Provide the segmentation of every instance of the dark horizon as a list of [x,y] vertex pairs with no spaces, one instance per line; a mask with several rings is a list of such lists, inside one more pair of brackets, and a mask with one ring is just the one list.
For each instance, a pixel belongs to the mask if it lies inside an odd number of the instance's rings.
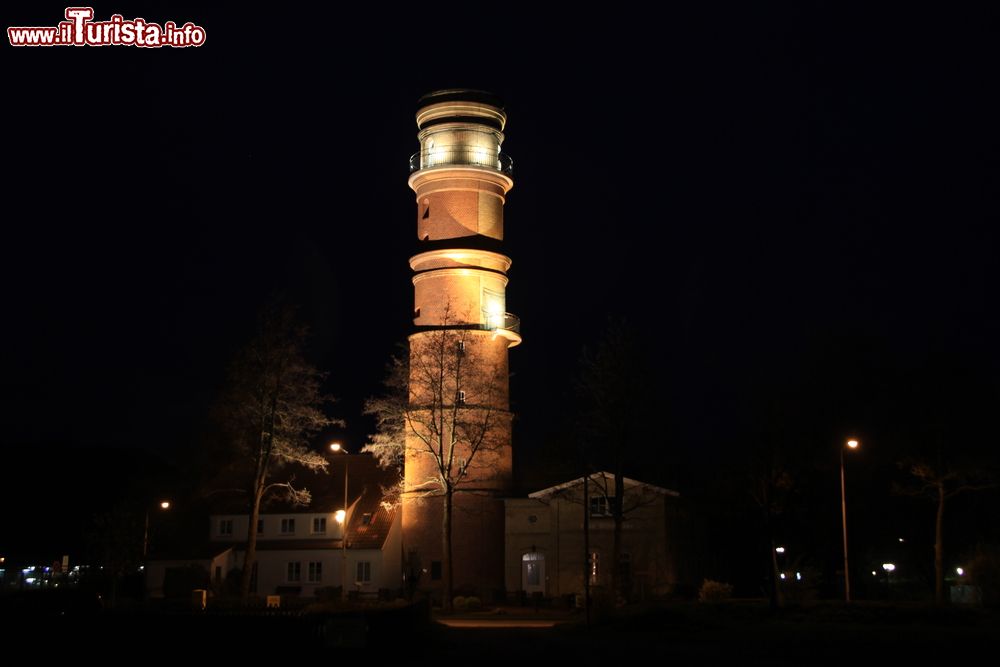
[[[504,98],[509,119],[504,150],[514,158],[514,186],[505,209],[505,250],[512,258],[507,309],[521,317],[524,343],[511,353],[515,469],[521,488],[548,481],[539,463],[573,411],[572,384],[582,346],[595,344],[610,315],[636,326],[665,396],[656,466],[633,465],[695,494],[711,494],[714,465],[743,466],[747,444],[776,437],[818,468],[834,468],[837,444],[852,434],[865,441],[869,470],[883,474],[915,447],[942,446],[992,456],[1000,385],[1000,318],[996,310],[998,153],[995,17],[848,12],[822,4],[782,11],[733,8],[725,16],[689,8],[661,26],[640,15],[579,15],[566,25],[506,16],[482,42],[424,39],[403,19],[395,29],[367,17],[334,16],[327,39],[254,41],[279,18],[211,7],[155,5],[138,10],[121,4],[95,7],[99,19],[114,13],[205,25],[204,48],[4,48],[8,128],[4,280],[8,294],[3,383],[5,448],[14,461],[43,460],[49,448],[146,450],[178,467],[197,446],[231,357],[249,337],[257,310],[276,291],[299,305],[312,332],[311,359],[325,372],[347,430],[334,434],[356,451],[372,428],[360,406],[379,387],[385,362],[412,329],[409,259],[416,241],[413,194],[406,186],[408,156],[416,150],[415,101],[432,90],[464,86],[491,91]],[[5,25],[56,25],[63,7],[34,5],[5,13]],[[355,25],[370,38],[364,51],[337,35]],[[612,48],[608,33],[629,35],[627,49]]]

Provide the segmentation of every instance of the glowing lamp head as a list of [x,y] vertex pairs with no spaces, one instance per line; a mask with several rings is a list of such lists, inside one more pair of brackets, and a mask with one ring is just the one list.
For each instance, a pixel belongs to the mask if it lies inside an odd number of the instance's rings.
[[855,439],[849,439],[846,444],[848,448],[853,449],[857,449],[859,446],[859,441]]
[[895,570],[896,566],[892,563],[884,563],[883,562],[882,567],[886,572],[891,572]]
[[170,501],[168,501],[164,500],[159,503],[160,508],[164,510],[170,509],[171,505]]
[[329,447],[331,451],[338,453],[342,451],[342,447],[340,443],[334,442],[335,443],[331,443]]
[[785,548],[782,546],[780,546],[775,548],[775,552],[781,554],[785,553]]
[[[960,567],[956,567],[956,572],[958,576],[964,576],[964,568]],[[0,559],[0,562],[2,562],[2,559]]]
[[346,511],[342,509],[335,512],[335,519],[337,523],[342,524],[344,523],[346,516]]

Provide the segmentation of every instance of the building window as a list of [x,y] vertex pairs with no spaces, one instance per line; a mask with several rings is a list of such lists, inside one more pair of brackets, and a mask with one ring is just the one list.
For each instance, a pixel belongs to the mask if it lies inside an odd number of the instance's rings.
[[295,534],[295,518],[282,518],[281,521],[281,534]]
[[372,517],[372,513],[364,513],[362,516],[361,521],[362,525],[370,525],[371,523]]
[[216,585],[221,584],[222,580],[222,566],[215,566],[215,581]]
[[462,405],[460,404],[465,404],[466,400],[466,392],[463,390],[458,390],[456,396],[456,403]]
[[257,533],[261,535],[264,531],[264,521],[261,517],[257,522]]
[[442,565],[441,561],[432,561],[431,566],[431,580],[437,581],[442,579]]
[[608,500],[608,498],[604,496],[596,496],[590,498],[590,513],[592,517],[606,517],[611,515]]
[[357,571],[356,582],[361,583],[369,583],[371,580],[371,563],[367,561],[361,561],[357,563]]
[[322,562],[310,562],[308,565],[308,582],[322,582]]
[[233,533],[233,519],[224,519],[219,521],[219,534],[222,535],[231,536]]
[[593,551],[590,555],[590,583],[593,585],[598,583],[599,573],[599,554]]
[[538,519],[537,515],[529,515],[528,518],[529,523],[537,523]]
[[481,297],[483,321],[489,329],[497,329],[502,327],[504,323],[505,303],[505,296],[503,292],[483,288]]
[[325,517],[317,517],[313,518],[312,527],[312,532],[315,534],[326,534],[326,521],[327,521]]
[[292,582],[297,582],[301,581],[301,562],[289,562],[287,565],[287,581]]

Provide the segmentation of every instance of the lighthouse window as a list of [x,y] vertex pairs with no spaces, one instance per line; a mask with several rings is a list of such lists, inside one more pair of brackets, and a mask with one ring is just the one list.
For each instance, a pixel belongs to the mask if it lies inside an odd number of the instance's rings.
[[424,211],[422,215],[422,219],[428,219],[429,217],[429,206],[427,206]]

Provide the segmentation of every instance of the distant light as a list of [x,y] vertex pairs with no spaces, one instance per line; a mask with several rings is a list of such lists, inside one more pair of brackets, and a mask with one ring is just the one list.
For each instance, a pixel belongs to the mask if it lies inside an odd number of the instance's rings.
[[785,548],[782,546],[780,546],[775,548],[776,553],[780,553],[781,554],[785,553]]
[[961,567],[957,567],[956,569],[956,573],[960,576],[964,576],[964,569]]
[[802,577],[801,572],[796,572],[796,580],[802,581]]
[[330,444],[330,450],[334,452],[340,452],[342,449],[341,443],[335,442]]
[[859,441],[854,439],[853,439],[847,441],[847,446],[852,449],[855,449],[859,447]]
[[895,570],[896,566],[892,563],[884,563],[883,562],[882,567],[886,572],[891,572]]
[[165,510],[170,509],[171,505],[170,501],[165,500],[160,502],[160,508]]
[[342,509],[335,512],[335,520],[339,523],[343,524],[346,516],[346,511]]
[[44,567],[44,572],[50,572],[51,567]]
[[874,571],[874,570],[870,573],[874,576],[877,576],[877,571]]
[[897,539],[899,543],[904,543],[904,538],[901,537]]
[[32,584],[37,580],[33,577],[29,577],[25,579],[25,582],[28,584]]
[[784,580],[786,579],[786,577],[785,573],[781,573],[780,576],[781,579]]

